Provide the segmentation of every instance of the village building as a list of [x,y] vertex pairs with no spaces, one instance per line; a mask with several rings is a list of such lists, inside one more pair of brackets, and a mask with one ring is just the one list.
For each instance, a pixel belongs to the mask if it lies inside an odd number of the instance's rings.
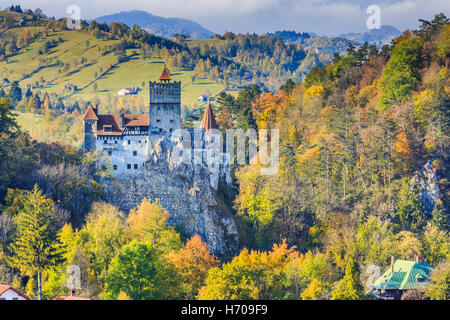
[[138,87],[134,87],[132,88],[124,88],[118,91],[118,95],[121,96],[135,95],[137,94],[142,90]]
[[0,285],[0,300],[32,300],[19,291],[8,285]]
[[91,300],[88,298],[84,298],[76,296],[76,290],[72,289],[71,292],[72,293],[68,296],[63,296],[52,299],[54,300]]
[[208,97],[205,95],[201,95],[198,97],[198,101],[200,102],[204,102],[208,101]]
[[384,300],[399,300],[406,291],[415,289],[420,290],[426,288],[430,280],[430,276],[433,269],[422,257],[417,257],[415,261],[405,260],[396,260],[393,256],[391,259],[391,264],[388,270],[377,279],[373,285],[372,293],[378,298]]

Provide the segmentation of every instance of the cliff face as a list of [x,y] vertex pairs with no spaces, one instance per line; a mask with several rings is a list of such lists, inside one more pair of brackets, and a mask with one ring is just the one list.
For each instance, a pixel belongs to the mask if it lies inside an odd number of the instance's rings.
[[107,199],[126,212],[140,204],[143,198],[152,199],[159,198],[164,209],[168,210],[170,214],[169,224],[174,225],[180,225],[188,235],[198,234],[205,241],[212,252],[223,254],[231,254],[237,251],[239,246],[239,240],[236,226],[231,214],[217,199],[216,194],[220,185],[229,183],[229,167],[225,164],[211,168],[204,162],[200,164],[188,163],[178,163],[172,158],[173,151],[183,147],[181,141],[172,142],[162,138],[154,144],[143,169],[131,175],[123,175],[116,178],[114,183],[106,185]]
[[411,180],[412,184],[419,184],[421,191],[421,201],[425,209],[430,214],[433,210],[439,197],[439,187],[436,174],[436,169],[429,160],[422,168],[418,174]]

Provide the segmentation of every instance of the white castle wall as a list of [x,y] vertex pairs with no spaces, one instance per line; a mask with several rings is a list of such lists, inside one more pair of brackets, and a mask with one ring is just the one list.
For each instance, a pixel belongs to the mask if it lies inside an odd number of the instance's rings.
[[102,152],[104,158],[111,162],[113,169],[112,175],[116,176],[124,174],[133,174],[143,170],[145,161],[148,153],[149,143],[149,139],[148,135],[125,135],[123,136],[98,136],[96,142],[96,149],[98,152]]

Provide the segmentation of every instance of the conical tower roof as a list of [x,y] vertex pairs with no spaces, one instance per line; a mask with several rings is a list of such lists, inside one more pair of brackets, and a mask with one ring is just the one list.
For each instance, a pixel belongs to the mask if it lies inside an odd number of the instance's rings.
[[94,110],[91,106],[89,106],[84,116],[83,120],[93,120],[97,121],[99,120],[97,116],[95,111]]
[[218,125],[217,125],[213,111],[210,103],[208,101],[208,103],[205,109],[201,125],[201,129],[202,128],[206,130],[214,129],[218,129]]
[[164,69],[159,79],[161,81],[170,81],[171,79],[171,78],[168,71],[166,67],[164,67]]

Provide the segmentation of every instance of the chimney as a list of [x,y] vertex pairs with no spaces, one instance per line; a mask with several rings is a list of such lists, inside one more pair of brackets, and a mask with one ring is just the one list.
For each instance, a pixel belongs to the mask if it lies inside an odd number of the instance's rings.
[[421,256],[417,256],[416,259],[417,264],[422,264],[423,262],[423,257]]
[[125,115],[123,112],[121,115],[120,113],[119,123],[119,127],[122,128],[125,126]]
[[71,289],[71,296],[74,296],[72,297],[76,296],[76,290],[75,289]]
[[395,260],[396,260],[394,256],[391,256],[391,276],[394,272],[394,266]]

